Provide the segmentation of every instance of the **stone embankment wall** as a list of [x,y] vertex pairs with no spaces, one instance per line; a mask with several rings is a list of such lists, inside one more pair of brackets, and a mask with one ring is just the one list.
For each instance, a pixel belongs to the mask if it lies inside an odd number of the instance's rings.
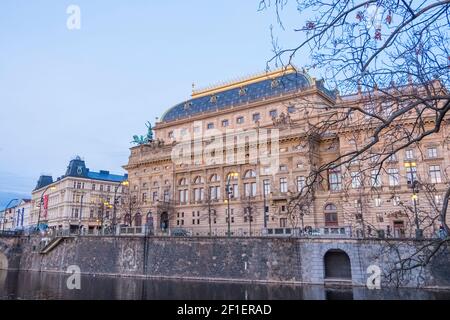
[[[82,273],[127,276],[142,276],[162,278],[194,279],[220,281],[244,281],[325,284],[325,274],[325,256],[329,251],[344,253],[349,257],[351,273],[351,284],[365,286],[368,277],[367,268],[371,265],[378,265],[383,273],[392,269],[392,262],[396,261],[398,252],[403,255],[415,251],[414,247],[421,244],[392,243],[397,250],[387,250],[386,242],[377,240],[333,239],[253,238],[218,238],[118,237],[83,237],[64,238],[53,250],[45,254],[39,253],[39,238],[29,238],[15,239],[11,249],[4,239],[0,238],[0,252],[8,252],[9,266],[23,270],[65,272],[70,265],[78,265]],[[416,286],[419,280],[425,287],[450,287],[450,254],[447,248],[441,253],[423,270],[418,270],[406,276],[402,286]],[[342,267],[337,264],[327,266],[332,269]],[[332,263],[339,263],[338,259]]]

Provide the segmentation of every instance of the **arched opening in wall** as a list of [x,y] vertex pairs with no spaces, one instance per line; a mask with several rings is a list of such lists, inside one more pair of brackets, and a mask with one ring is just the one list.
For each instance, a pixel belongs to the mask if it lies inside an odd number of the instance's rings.
[[326,252],[324,257],[324,261],[325,279],[332,280],[352,280],[351,269],[351,264],[349,256],[343,251],[338,249],[334,249]]
[[1,252],[0,253],[0,270],[7,270],[8,268],[8,261],[6,256]]

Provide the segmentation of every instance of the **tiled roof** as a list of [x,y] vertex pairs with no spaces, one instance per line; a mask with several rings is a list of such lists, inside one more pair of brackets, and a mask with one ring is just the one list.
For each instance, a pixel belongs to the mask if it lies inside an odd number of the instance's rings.
[[[274,77],[261,78],[261,81],[251,82],[247,84],[244,81],[242,86],[230,85],[228,90],[226,87],[223,91],[211,91],[211,94],[205,94],[198,97],[194,96],[194,98],[185,102],[178,104],[167,111],[161,118],[161,122],[169,122],[208,112],[215,111],[273,97],[275,97],[307,88],[312,86],[313,80],[304,73],[298,72],[294,69],[289,69],[295,72],[283,73]],[[329,96],[334,96],[334,93],[325,88],[322,82],[316,81],[317,87]]]

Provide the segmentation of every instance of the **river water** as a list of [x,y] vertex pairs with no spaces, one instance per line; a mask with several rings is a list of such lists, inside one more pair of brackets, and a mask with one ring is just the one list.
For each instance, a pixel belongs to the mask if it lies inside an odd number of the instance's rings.
[[450,300],[450,291],[433,291],[413,289],[393,289],[371,290],[363,288],[352,288],[348,289],[328,288],[321,286],[311,286],[268,284],[231,283],[204,282],[172,280],[159,280],[136,278],[126,278],[82,275],[81,280],[81,288],[72,290],[67,289],[68,274],[56,273],[22,272],[0,270],[0,299],[23,299],[34,300],[48,299],[125,300],[157,300],[161,299],[178,300],[196,300],[200,299],[211,300],[315,300],[358,299],[443,299]]

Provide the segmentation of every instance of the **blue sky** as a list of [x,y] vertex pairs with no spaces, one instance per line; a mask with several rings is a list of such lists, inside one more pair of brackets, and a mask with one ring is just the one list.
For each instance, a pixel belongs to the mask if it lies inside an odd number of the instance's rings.
[[[145,123],[148,119],[152,122],[171,106],[190,97],[192,83],[203,86],[261,71],[272,54],[269,25],[277,23],[273,12],[258,12],[258,0],[247,1],[237,0],[218,1],[204,0],[181,1],[115,0],[85,0],[57,1],[1,0],[0,8],[0,192],[30,193],[41,173],[51,174],[55,177],[63,174],[70,159],[76,155],[83,156],[91,170],[104,169],[123,174],[122,166],[127,162],[132,134],[145,134]],[[72,3],[81,8],[81,29],[69,31],[66,26],[67,15],[66,9]],[[281,44],[296,41],[297,34],[289,32],[296,22],[295,9],[284,15],[288,31],[281,34]]]

